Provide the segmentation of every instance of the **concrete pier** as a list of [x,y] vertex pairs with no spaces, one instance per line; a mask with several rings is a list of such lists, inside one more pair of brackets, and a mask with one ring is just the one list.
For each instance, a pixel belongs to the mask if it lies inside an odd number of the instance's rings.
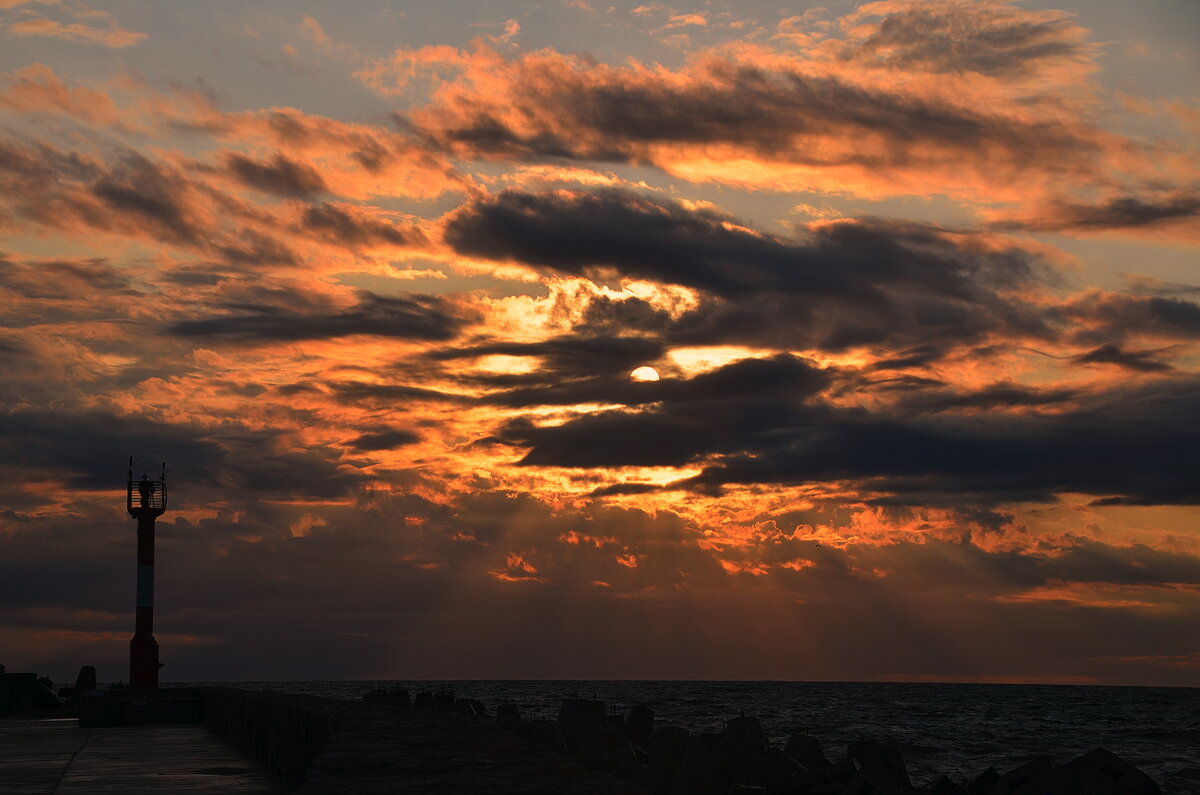
[[86,793],[164,793],[265,795],[282,791],[273,775],[200,725],[166,725],[112,728],[80,728],[75,718],[0,718],[0,795],[79,795]]

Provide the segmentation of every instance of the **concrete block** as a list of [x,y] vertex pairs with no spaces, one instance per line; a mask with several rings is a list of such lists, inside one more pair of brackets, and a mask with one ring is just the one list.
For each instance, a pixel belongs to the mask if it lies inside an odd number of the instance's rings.
[[498,725],[511,730],[519,726],[521,722],[521,717],[519,706],[513,703],[505,703],[497,706],[496,711],[496,721]]
[[649,750],[648,761],[648,775],[651,790],[659,795],[665,795],[671,792],[676,775],[690,744],[690,732],[685,728],[667,725],[656,730]]
[[34,693],[37,685],[37,678],[35,673],[7,673],[2,676],[6,680],[8,687],[8,712],[27,712],[34,709],[35,701]]
[[911,792],[911,788],[898,781],[893,771],[879,762],[873,762],[860,768],[844,786],[842,790],[843,795],[904,795],[904,793]]
[[1041,786],[1053,770],[1054,766],[1052,758],[1046,755],[1041,755],[999,777],[992,785],[987,795],[1016,795],[1027,792],[1035,791],[1027,788]]
[[593,736],[605,729],[607,722],[607,707],[603,701],[570,698],[562,701],[557,721],[558,726],[569,752],[573,754],[586,743],[592,742]]
[[74,687],[77,693],[81,691],[97,690],[97,676],[95,666],[85,665],[81,667],[76,679]]
[[382,688],[374,689],[362,697],[363,702],[389,706],[407,708],[412,706],[408,690],[398,686],[392,689]]
[[851,742],[847,748],[847,757],[855,762],[859,768],[876,766],[902,789],[912,789],[911,781],[901,752],[895,743],[872,741]]
[[631,707],[624,725],[624,733],[628,737],[635,747],[648,750],[653,741],[654,729],[654,712],[646,706],[636,705]]
[[455,712],[473,717],[486,717],[486,708],[483,703],[475,699],[458,699],[455,703]]
[[726,721],[725,734],[730,740],[759,754],[766,754],[768,743],[757,716],[743,716]]
[[767,756],[726,738],[726,742],[721,745],[721,753],[725,774],[731,783],[766,788],[785,788],[797,783],[786,769]]
[[728,787],[724,774],[719,748],[706,743],[689,745],[676,775],[674,783],[670,791],[671,795],[724,795]]
[[451,691],[442,690],[434,694],[433,699],[434,708],[441,712],[453,711],[455,703],[455,697]]
[[1032,785],[1029,789],[1031,794],[1042,795],[1161,795],[1161,788],[1149,775],[1104,748],[1097,748],[1057,768],[1044,777],[1044,783]]
[[1000,771],[993,767],[990,767],[978,775],[967,787],[967,792],[971,795],[987,795],[1000,779]]
[[793,733],[789,738],[784,750],[785,754],[810,770],[814,770],[826,767],[831,764],[822,752],[819,740],[815,737],[802,733]]

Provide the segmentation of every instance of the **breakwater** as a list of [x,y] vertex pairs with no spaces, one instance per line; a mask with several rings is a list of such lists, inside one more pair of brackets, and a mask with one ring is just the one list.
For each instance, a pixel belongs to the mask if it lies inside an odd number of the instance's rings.
[[833,750],[805,732],[793,733],[782,746],[771,744],[758,717],[741,715],[726,721],[721,731],[694,733],[681,726],[657,724],[652,709],[637,704],[626,712],[612,711],[605,702],[586,698],[564,698],[555,719],[524,717],[518,704],[488,705],[446,690],[409,692],[399,687],[371,690],[358,703],[287,693],[200,687],[154,691],[99,691],[85,701],[84,712],[123,720],[175,722],[194,712],[179,708],[196,699],[202,721],[212,732],[272,770],[287,791],[333,795],[394,792],[581,793],[680,795],[1013,795],[1057,795],[1103,793],[1118,795],[1157,795],[1163,791],[1151,777],[1110,751],[1098,748],[1060,765],[1044,754],[1008,770],[985,769],[968,781],[941,776],[918,785],[912,781],[901,749],[893,743],[864,739]]
[[1077,757],[1096,747],[1105,747],[1147,772],[1171,794],[1200,795],[1200,688],[938,683],[864,683],[846,682],[474,680],[454,681],[391,680],[382,682],[344,681],[242,682],[228,684],[244,689],[267,689],[357,701],[371,688],[399,684],[413,692],[451,690],[491,705],[517,703],[526,719],[556,719],[563,699],[581,695],[606,702],[613,710],[626,713],[638,703],[652,708],[659,725],[675,724],[696,733],[719,733],[727,719],[742,714],[758,716],[771,745],[783,747],[792,733],[803,732],[818,738],[824,747],[838,750],[866,737],[900,746],[913,782],[926,782],[943,774],[954,780],[969,780],[990,766],[1007,771],[1038,755],[1049,755],[1060,762]]
[[[665,795],[732,795],[736,793],[769,793],[776,795],[902,795],[921,793],[934,795],[1064,795],[1071,793],[1120,793],[1124,795],[1157,795],[1162,789],[1149,775],[1104,748],[1097,748],[1059,765],[1048,755],[1039,755],[1006,772],[989,767],[969,781],[954,781],[944,775],[914,787],[901,750],[895,744],[868,739],[850,743],[843,754],[828,754],[816,737],[803,733],[792,734],[783,748],[771,745],[758,718],[742,715],[726,721],[722,731],[694,734],[679,725],[656,726],[652,709],[635,705],[628,713],[612,712],[604,701],[582,698],[565,698],[555,720],[524,719],[517,704],[497,705],[494,722],[554,753],[575,759],[582,765],[627,781],[642,791]],[[453,712],[469,719],[487,717],[486,709],[475,699],[457,698],[449,691],[408,693],[405,688],[377,689],[365,695],[363,700],[401,713],[427,711]]]
[[[566,792],[745,793],[923,792],[947,795],[1016,792],[1159,792],[1156,782],[1128,758],[1099,749],[1068,757],[1037,754],[1015,763],[981,766],[969,775],[914,775],[908,763],[911,746],[891,740],[886,734],[863,732],[855,742],[835,743],[801,730],[780,737],[775,720],[745,714],[697,730],[665,721],[645,704],[621,705],[575,694],[561,699],[553,716],[513,702],[487,703],[446,690],[387,688],[368,693],[365,683],[354,684],[363,701],[336,700],[299,694],[212,687],[166,688],[157,691],[103,690],[83,702],[81,717],[121,724],[201,720],[218,735],[270,767],[288,789],[304,792],[382,792],[399,785],[410,791]],[[1195,793],[1198,771],[1181,770],[1163,780],[1166,793]]]

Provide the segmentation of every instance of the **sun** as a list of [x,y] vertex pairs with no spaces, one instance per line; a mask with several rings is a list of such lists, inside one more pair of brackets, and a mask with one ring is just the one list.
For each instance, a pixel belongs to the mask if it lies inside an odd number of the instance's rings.
[[647,366],[640,366],[631,372],[630,379],[636,382],[648,382],[661,380],[659,374],[654,368]]

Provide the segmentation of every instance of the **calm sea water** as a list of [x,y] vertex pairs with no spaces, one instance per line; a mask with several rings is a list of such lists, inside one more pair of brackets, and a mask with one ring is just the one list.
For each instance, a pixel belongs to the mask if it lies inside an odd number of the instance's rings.
[[457,696],[479,699],[492,711],[499,702],[519,703],[523,716],[555,718],[563,697],[596,697],[622,713],[635,703],[652,707],[658,723],[674,723],[696,732],[721,730],[724,721],[742,714],[758,716],[773,743],[782,744],[790,733],[802,730],[819,737],[828,757],[839,758],[848,742],[863,739],[891,740],[901,745],[915,785],[943,773],[956,780],[971,779],[991,765],[1003,772],[1045,752],[1061,764],[1099,745],[1111,750],[1153,776],[1166,793],[1200,793],[1200,689],[1082,686],[894,683],[607,681],[394,681],[231,682],[219,684],[257,690],[279,690],[355,701],[374,687],[399,685],[411,691],[448,689]]

